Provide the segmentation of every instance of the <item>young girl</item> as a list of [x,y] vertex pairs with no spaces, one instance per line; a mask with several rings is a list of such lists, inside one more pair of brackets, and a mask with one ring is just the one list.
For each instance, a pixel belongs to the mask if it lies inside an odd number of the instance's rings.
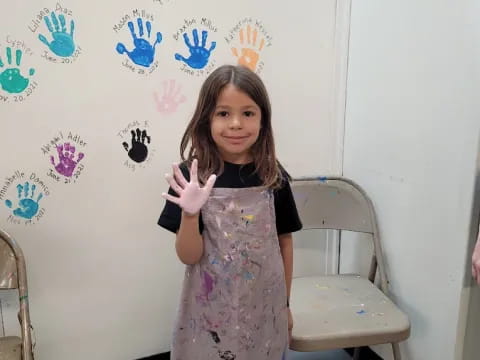
[[214,71],[206,80],[201,89],[195,112],[182,139],[180,149],[183,165],[173,165],[173,174],[165,176],[170,185],[169,194],[163,194],[167,201],[157,224],[176,233],[176,251],[180,260],[187,265],[177,323],[175,327],[171,355],[172,360],[261,360],[285,358],[293,322],[288,304],[292,274],[292,233],[302,228],[289,183],[290,178],[276,159],[271,123],[271,110],[268,96],[263,83],[257,75],[245,67],[223,66]]

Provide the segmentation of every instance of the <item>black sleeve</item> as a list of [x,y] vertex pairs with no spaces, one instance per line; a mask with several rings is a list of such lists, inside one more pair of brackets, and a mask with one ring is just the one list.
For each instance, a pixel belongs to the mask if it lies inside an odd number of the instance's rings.
[[296,206],[292,191],[288,179],[284,177],[283,183],[281,188],[275,191],[274,199],[277,233],[279,235],[296,232],[302,229],[302,225]]
[[[165,204],[158,221],[157,224],[162,227],[172,232],[176,233],[180,227],[181,219],[181,208],[176,204],[170,201],[165,200]],[[187,166],[183,163],[179,166],[182,172],[187,181],[189,181],[189,172]],[[199,228],[201,234],[203,230],[203,223],[202,218],[200,213],[199,224]],[[178,196],[170,186],[168,192],[168,193],[174,196]]]

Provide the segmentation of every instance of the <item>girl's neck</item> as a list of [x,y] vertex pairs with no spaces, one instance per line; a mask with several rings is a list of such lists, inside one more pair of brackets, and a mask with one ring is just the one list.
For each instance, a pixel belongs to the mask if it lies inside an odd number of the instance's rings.
[[253,158],[251,155],[243,156],[239,156],[238,157],[232,156],[227,156],[229,157],[223,156],[222,159],[223,161],[229,163],[239,165],[244,165],[253,162]]
[[224,162],[224,164],[228,165],[237,166],[241,166],[248,165],[253,163],[253,159],[252,161],[244,162],[233,162],[225,160],[223,160]]

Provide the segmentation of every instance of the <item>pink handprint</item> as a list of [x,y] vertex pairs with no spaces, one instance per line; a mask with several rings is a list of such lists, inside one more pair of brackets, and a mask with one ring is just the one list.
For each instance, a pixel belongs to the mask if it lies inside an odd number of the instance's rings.
[[67,177],[71,177],[77,165],[84,156],[84,153],[79,153],[76,162],[74,159],[75,151],[75,147],[70,145],[71,144],[67,142],[62,145],[58,145],[56,146],[58,154],[59,160],[58,164],[56,166],[54,156],[50,156],[51,163],[54,165],[57,172]]
[[174,113],[177,109],[180,104],[186,101],[186,97],[184,95],[180,95],[181,90],[181,86],[177,85],[176,81],[172,79],[168,81],[163,81],[163,93],[161,97],[156,91],[154,94],[154,98],[156,103],[157,109],[160,113],[169,114]]

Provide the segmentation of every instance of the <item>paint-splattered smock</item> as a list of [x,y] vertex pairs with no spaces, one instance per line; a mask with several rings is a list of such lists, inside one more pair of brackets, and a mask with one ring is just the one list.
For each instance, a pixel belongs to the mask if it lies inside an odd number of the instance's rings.
[[[253,172],[253,164],[241,165],[225,163],[225,171],[218,178],[210,196],[201,211],[200,229],[204,243],[203,256],[197,264],[187,265],[177,320],[175,325],[171,355],[171,360],[211,360],[215,359],[242,360],[282,360],[287,349],[288,333],[285,274],[277,235],[299,230],[301,226],[289,184],[286,180],[282,188],[275,191],[262,189],[258,178]],[[182,213],[176,204],[167,202],[158,222],[162,226],[172,231],[178,230]],[[188,180],[186,169],[181,169]]]

